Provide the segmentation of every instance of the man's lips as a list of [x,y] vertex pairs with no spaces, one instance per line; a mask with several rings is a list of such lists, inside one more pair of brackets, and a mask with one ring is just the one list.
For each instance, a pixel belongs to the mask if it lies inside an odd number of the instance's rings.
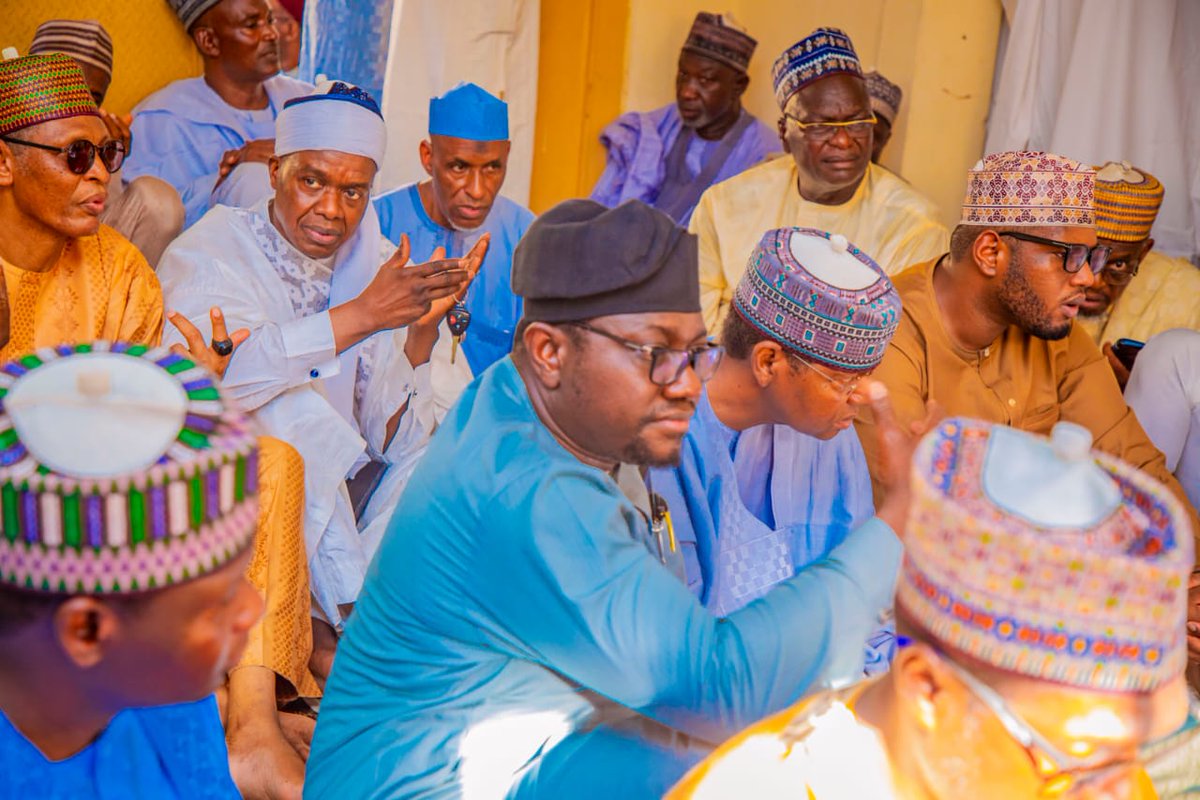
[[99,193],[92,196],[80,203],[88,213],[92,214],[97,216],[102,213],[106,205],[107,193]]
[[316,242],[324,244],[331,244],[337,241],[340,236],[340,232],[334,230],[307,226],[302,226],[302,229],[310,239]]
[[1080,294],[1064,302],[1060,306],[1068,317],[1073,318],[1079,313],[1084,304],[1085,295]]

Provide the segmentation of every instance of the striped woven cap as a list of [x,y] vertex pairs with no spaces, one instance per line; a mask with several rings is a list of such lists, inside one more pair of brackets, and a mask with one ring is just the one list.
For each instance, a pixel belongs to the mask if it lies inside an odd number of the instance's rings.
[[901,87],[893,83],[877,71],[872,71],[865,74],[864,78],[867,88],[873,112],[878,116],[886,120],[889,124],[893,124],[898,115],[903,95]]
[[208,10],[218,4],[222,0],[167,0],[170,6],[180,19],[185,30],[189,32],[194,23]]
[[1110,162],[1096,168],[1095,198],[1097,238],[1123,242],[1141,242],[1149,237],[1164,195],[1164,187],[1154,176],[1125,162]]
[[79,65],[69,57],[61,54],[32,55],[0,61],[0,135],[5,135],[51,120],[81,116],[98,116],[98,110]]
[[60,19],[46,21],[40,25],[29,48],[29,54],[63,53],[80,62],[96,67],[111,77],[113,64],[113,43],[110,35],[97,20],[74,20]]
[[682,49],[725,64],[743,74],[747,72],[749,63],[757,44],[756,40],[747,34],[737,23],[730,14],[714,14],[706,12],[698,12]]

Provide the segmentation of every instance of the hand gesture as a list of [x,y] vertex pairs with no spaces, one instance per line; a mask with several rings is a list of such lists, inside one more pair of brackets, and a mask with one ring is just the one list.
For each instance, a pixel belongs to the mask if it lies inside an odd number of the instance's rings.
[[885,385],[879,381],[868,379],[863,382],[876,424],[879,457],[877,478],[884,492],[884,499],[877,511],[877,516],[887,522],[897,536],[903,540],[911,498],[910,485],[913,455],[921,438],[939,423],[943,415],[936,402],[931,400],[926,405],[926,417],[910,424],[908,431],[904,431],[897,421]]
[[[205,342],[199,330],[180,313],[172,311],[167,314],[169,320],[183,336],[187,343],[187,348],[178,343],[171,345],[170,350],[175,353],[191,360],[213,372],[219,379],[224,377],[232,354],[220,355],[214,350],[209,342]],[[225,321],[220,308],[215,306],[210,309],[210,318],[213,342],[229,339],[233,345],[233,353],[249,337],[250,331],[244,328],[236,330],[232,335],[227,333]]]
[[214,189],[219,186],[235,167],[242,163],[253,162],[267,163],[274,154],[275,139],[261,139],[248,142],[239,148],[226,151],[218,165],[218,179],[214,185]]
[[[455,293],[431,302],[429,311],[419,319],[411,323],[410,327],[437,327],[456,303],[461,301],[473,280],[479,271],[490,243],[490,233],[485,233],[459,261],[467,272],[467,277]],[[430,262],[444,259],[444,248],[438,247],[431,256]],[[402,240],[406,242],[408,237],[403,236]]]
[[[394,255],[383,264],[372,281],[354,301],[366,316],[369,329],[373,331],[392,329],[409,325],[430,314],[434,302],[451,298],[443,313],[452,306],[454,296],[464,289],[473,275],[466,264],[471,257],[464,259],[445,259],[443,249],[434,252],[434,258],[423,264],[405,267],[409,259],[410,245],[407,236],[402,236],[400,245]],[[482,261],[482,250],[478,258]],[[471,253],[476,253],[478,246]]]

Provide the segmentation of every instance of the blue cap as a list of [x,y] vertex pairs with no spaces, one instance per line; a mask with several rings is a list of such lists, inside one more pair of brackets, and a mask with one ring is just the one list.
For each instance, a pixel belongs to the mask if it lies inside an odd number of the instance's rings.
[[429,100],[429,134],[446,136],[476,141],[505,141],[509,139],[508,115],[507,103],[489,93],[474,83],[462,82],[441,96]]

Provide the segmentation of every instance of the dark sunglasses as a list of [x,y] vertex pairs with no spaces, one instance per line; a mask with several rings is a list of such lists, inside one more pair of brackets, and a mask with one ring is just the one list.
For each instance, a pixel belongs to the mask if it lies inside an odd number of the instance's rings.
[[74,174],[83,175],[90,171],[98,154],[101,161],[109,173],[115,173],[120,169],[127,154],[123,142],[115,140],[108,141],[101,145],[97,145],[87,140],[77,140],[64,147],[60,147],[38,143],[3,135],[3,141],[66,155],[67,168]]
[[1093,275],[1100,275],[1106,267],[1111,248],[1105,245],[1097,245],[1089,248],[1087,245],[1057,241],[1025,233],[1004,231],[997,234],[1024,241],[1063,249],[1063,269],[1070,274],[1078,273],[1085,264],[1089,265]]
[[714,374],[724,355],[724,347],[711,342],[685,350],[681,350],[633,342],[606,331],[582,322],[568,322],[564,323],[607,338],[630,350],[649,357],[650,361],[649,377],[652,383],[659,386],[668,386],[678,381],[687,367],[691,366],[700,382],[707,382]]

